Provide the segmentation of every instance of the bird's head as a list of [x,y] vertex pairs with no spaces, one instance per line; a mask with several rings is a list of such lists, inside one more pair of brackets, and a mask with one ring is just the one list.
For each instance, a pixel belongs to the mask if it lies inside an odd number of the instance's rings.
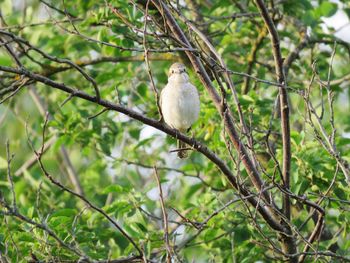
[[177,62],[173,64],[172,64],[169,70],[168,75],[169,77],[175,74],[179,74],[186,73],[186,67],[181,63]]

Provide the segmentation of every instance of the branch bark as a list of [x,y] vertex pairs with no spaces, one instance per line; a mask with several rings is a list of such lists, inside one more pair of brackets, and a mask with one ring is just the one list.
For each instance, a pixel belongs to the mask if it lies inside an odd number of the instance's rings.
[[[238,133],[236,130],[232,114],[224,99],[220,96],[212,84],[209,76],[199,58],[193,52],[185,51],[197,75],[208,92],[214,103],[224,122],[226,130],[230,138],[230,139],[242,160],[251,179],[255,187],[261,192],[264,187],[264,183],[252,160],[249,156],[248,151],[241,141]],[[165,19],[165,21],[175,37],[188,49],[192,49],[192,46],[172,15],[167,5],[163,1],[152,0],[152,2]],[[275,206],[267,191],[263,191],[262,195],[264,200],[274,208]],[[270,208],[270,215],[273,216],[274,214]]]
[[[191,146],[195,149],[200,152],[213,162],[224,175],[233,187],[239,190],[242,196],[247,197],[251,194],[246,188],[238,184],[237,178],[232,173],[230,169],[225,162],[224,162],[213,152],[204,145],[196,140],[178,132],[177,130],[171,128],[165,124],[153,119],[147,117],[135,111],[118,104],[112,103],[103,99],[97,100],[97,98],[84,92],[70,88],[64,84],[58,83],[39,74],[33,73],[23,68],[18,69],[4,66],[0,66],[0,71],[12,73],[26,76],[31,79],[51,87],[65,92],[69,94],[73,97],[78,97],[97,104],[111,110],[119,112],[124,114],[147,125],[151,126],[166,133],[171,136],[180,140]],[[268,206],[265,206],[254,197],[246,198],[253,207],[257,207],[258,211],[270,226],[274,229],[280,232],[284,232],[286,229],[277,220],[268,208]],[[261,192],[266,194],[266,189],[262,189]]]
[[[280,48],[280,42],[278,33],[265,5],[263,0],[254,0],[257,6],[267,28],[269,32],[271,40],[272,48],[275,64],[275,68],[278,82],[282,85],[279,89],[279,96],[281,121],[283,152],[283,161],[282,176],[284,188],[289,191],[290,187],[290,178],[291,156],[290,128],[288,94],[286,87],[287,86],[285,76],[283,64],[283,60]],[[286,236],[282,236],[282,248],[285,253],[290,254],[294,254],[298,251],[293,237],[291,237],[291,232],[290,227],[286,226],[289,230]],[[291,220],[291,213],[289,195],[284,193],[283,204],[283,212],[287,219]],[[297,262],[297,257],[290,257],[290,262]]]
[[165,206],[164,200],[163,193],[160,180],[156,166],[154,166],[154,175],[156,179],[157,184],[159,191],[159,195],[161,206],[162,213],[163,217],[164,233],[164,239],[167,253],[166,257],[167,263],[171,263],[172,253],[172,251],[169,240],[169,234],[168,217],[167,212]]

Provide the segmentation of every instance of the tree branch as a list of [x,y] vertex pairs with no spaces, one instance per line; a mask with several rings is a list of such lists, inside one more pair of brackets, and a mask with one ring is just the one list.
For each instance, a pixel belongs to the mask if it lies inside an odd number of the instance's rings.
[[[151,119],[135,111],[118,104],[115,104],[102,99],[99,101],[93,96],[81,91],[72,89],[64,84],[58,83],[41,75],[33,73],[23,68],[19,69],[4,66],[0,66],[0,71],[3,71],[26,76],[31,79],[45,84],[51,87],[65,92],[74,97],[78,97],[100,105],[110,110],[116,111],[124,114],[147,125],[151,126],[168,134],[173,137],[181,140],[203,154],[216,165],[219,169],[226,177],[232,186],[240,191],[243,196],[249,196],[250,192],[242,186],[239,185],[237,179],[232,173],[229,167],[214,153],[203,144],[194,139],[187,136],[154,119]],[[254,207],[258,207],[258,211],[273,229],[283,232],[285,229],[267,209],[267,207],[260,204],[258,202],[255,198],[250,197],[248,200]],[[266,190],[264,189],[261,191],[266,194]]]
[[157,184],[159,191],[159,195],[161,206],[163,218],[164,230],[164,238],[167,254],[167,263],[171,263],[172,254],[172,250],[170,245],[169,238],[168,218],[168,217],[165,206],[164,201],[163,193],[160,180],[156,166],[154,166],[154,175],[156,179]]
[[[288,191],[290,188],[290,179],[291,157],[290,127],[289,112],[288,94],[286,89],[280,86],[279,91],[279,96],[281,119],[282,138],[283,150],[283,161],[282,176],[284,188]],[[282,54],[281,56],[280,43],[278,33],[273,22],[263,1],[264,0],[255,0],[255,2],[263,19],[265,24],[268,29],[270,35],[272,46],[272,50],[274,58],[275,63],[275,67],[278,83],[282,84],[283,86],[287,86],[284,71]],[[283,251],[289,254],[294,254],[297,250],[294,239],[291,237],[286,237],[282,240],[283,244]],[[291,217],[290,202],[288,194],[284,194],[283,203],[283,210],[284,214],[289,221]],[[292,256],[290,259],[291,262],[296,262],[297,258]]]
[[[228,134],[237,151],[242,158],[242,160],[251,179],[256,188],[260,191],[262,190],[264,184],[260,176],[260,175],[249,156],[247,149],[241,141],[239,135],[236,130],[232,115],[226,103],[217,92],[211,82],[211,81],[200,60],[195,54],[187,50],[186,53],[191,62],[193,67],[199,78],[211,97],[218,111],[223,119]],[[191,51],[192,47],[190,43],[170,12],[168,6],[164,3],[160,1],[152,0],[153,4],[157,7],[158,11],[165,17],[167,24],[172,31],[173,35]],[[275,206],[268,193],[264,191],[263,193],[263,197],[266,202],[274,207]],[[273,216],[272,211],[270,216]]]

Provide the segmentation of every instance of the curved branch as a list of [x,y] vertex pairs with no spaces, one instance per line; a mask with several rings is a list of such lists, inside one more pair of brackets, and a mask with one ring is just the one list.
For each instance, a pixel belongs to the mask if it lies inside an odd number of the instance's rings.
[[[283,63],[285,75],[287,79],[287,77],[291,66],[294,61],[299,58],[299,56],[302,50],[306,48],[311,46],[312,47],[317,44],[328,44],[328,45],[336,43],[343,46],[348,52],[350,57],[350,44],[346,42],[336,38],[332,39],[321,39],[309,38],[305,32],[302,39],[299,44],[295,47],[295,49],[291,51],[284,61]],[[349,74],[337,80],[332,81],[331,80],[330,85],[337,85],[341,83],[350,79],[350,74]]]
[[[283,150],[283,163],[282,176],[284,188],[288,191],[290,188],[290,180],[291,158],[290,124],[289,115],[289,110],[288,95],[287,90],[283,87],[279,87],[279,96],[281,119],[282,138]],[[275,64],[275,68],[278,82],[284,86],[286,86],[286,82],[284,70],[283,65],[283,60],[280,48],[280,42],[279,38],[278,33],[273,22],[263,1],[264,0],[254,0],[259,10],[270,35],[272,46],[272,50],[274,58]],[[294,239],[291,237],[284,237],[282,241],[283,243],[283,250],[289,254],[295,254],[297,249]],[[290,201],[288,194],[284,194],[283,203],[283,210],[284,214],[289,221],[291,217]],[[298,258],[294,257],[290,257],[291,262],[296,262]]]
[[[226,102],[218,93],[212,83],[204,67],[199,58],[194,53],[189,51],[189,50],[193,49],[189,41],[181,29],[172,15],[167,5],[163,1],[152,0],[152,3],[157,7],[158,11],[162,14],[166,21],[165,21],[175,37],[187,48],[186,53],[187,56],[191,62],[194,69],[213,101],[224,122],[226,130],[235,148],[239,154],[254,185],[262,194],[264,200],[273,207],[276,207],[267,191],[262,191],[264,183],[260,175],[248,153],[247,149],[241,141],[238,133],[236,130],[232,114]],[[274,213],[270,209],[270,216],[273,217]]]
[[[250,192],[242,186],[238,184],[238,180],[232,173],[229,167],[213,152],[203,144],[198,141],[183,134],[156,120],[147,117],[137,112],[118,104],[115,104],[102,99],[98,101],[96,97],[81,91],[72,89],[64,84],[58,83],[41,75],[31,72],[23,68],[19,69],[4,66],[0,66],[0,71],[12,73],[26,76],[31,79],[67,93],[72,97],[77,97],[95,103],[108,109],[122,113],[132,118],[166,133],[171,136],[180,140],[191,146],[212,161],[225,176],[232,186],[240,191],[241,195],[245,197],[250,196]],[[283,232],[286,230],[267,209],[267,206],[264,206],[253,197],[246,198],[253,207],[257,207],[259,212],[270,226],[277,231]],[[266,189],[261,189],[263,194],[267,193]]]
[[[98,89],[96,81],[90,76],[78,65],[68,59],[63,59],[52,56],[44,52],[40,49],[35,47],[29,43],[30,42],[17,36],[11,33],[6,31],[0,30],[0,34],[2,34],[8,37],[11,37],[14,41],[19,42],[25,45],[30,49],[31,49],[35,51],[45,58],[58,63],[62,63],[67,64],[72,67],[76,69],[87,81],[91,83],[95,91],[95,92],[97,99],[100,99],[100,93]],[[18,65],[21,66],[21,64]]]

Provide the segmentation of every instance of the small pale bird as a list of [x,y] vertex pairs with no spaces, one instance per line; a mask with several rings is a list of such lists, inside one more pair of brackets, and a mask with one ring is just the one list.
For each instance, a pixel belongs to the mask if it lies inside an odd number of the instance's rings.
[[[189,82],[189,77],[183,64],[179,63],[175,63],[170,66],[168,77],[168,83],[162,91],[160,98],[160,106],[164,120],[169,126],[178,130],[183,133],[188,131],[193,123],[198,119],[200,110],[200,101],[198,92],[195,86]],[[182,159],[188,157],[187,151],[182,149],[186,148],[186,144],[178,140],[178,157]]]

